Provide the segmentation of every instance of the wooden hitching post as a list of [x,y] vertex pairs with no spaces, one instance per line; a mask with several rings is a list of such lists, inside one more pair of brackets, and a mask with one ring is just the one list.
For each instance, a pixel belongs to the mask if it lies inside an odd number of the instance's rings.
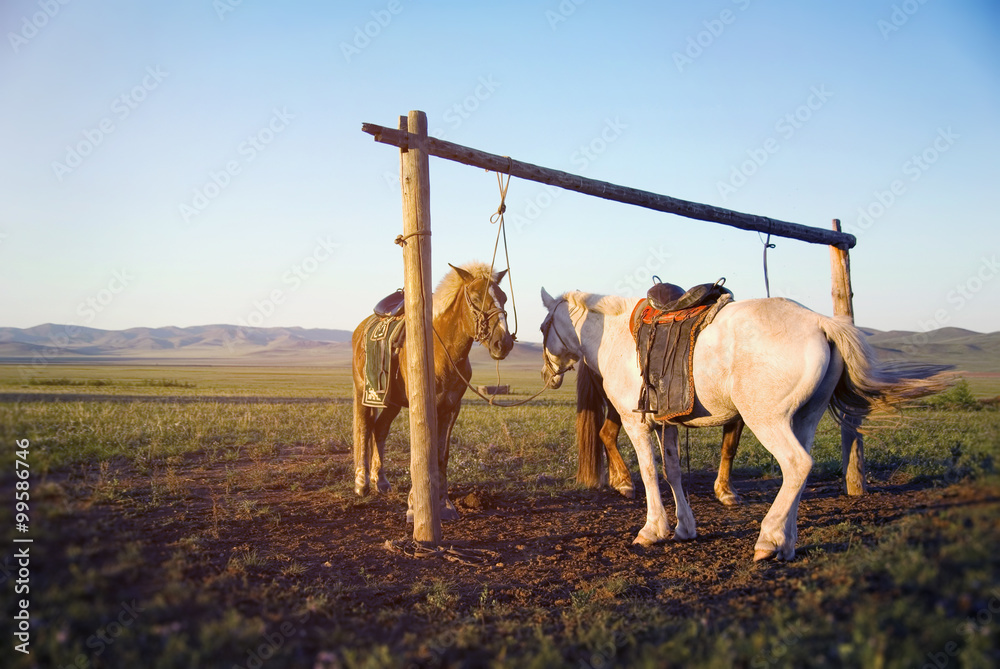
[[[842,467],[846,494],[853,496],[861,495],[867,492],[863,437],[858,430],[861,424],[861,417],[848,416],[841,428],[842,450]],[[851,317],[852,323],[854,318],[853,305],[853,293],[851,285],[849,253],[846,249],[830,246],[832,277],[832,295],[835,315]],[[834,219],[832,228],[838,232],[842,232],[840,219]]]
[[[411,445],[411,491],[414,520],[413,540],[424,543],[440,543],[442,536],[438,503],[439,489],[436,415],[433,342],[431,338],[432,315],[429,162],[427,152],[419,145],[401,148],[401,183],[403,210],[403,244],[407,375]],[[406,130],[421,137],[427,137],[427,121],[425,112],[410,110],[408,118],[400,116],[400,130]]]

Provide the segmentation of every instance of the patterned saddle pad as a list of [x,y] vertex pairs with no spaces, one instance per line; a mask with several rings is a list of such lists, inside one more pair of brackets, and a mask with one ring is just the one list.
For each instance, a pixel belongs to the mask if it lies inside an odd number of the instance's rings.
[[389,403],[398,404],[397,398],[393,397],[391,391],[393,379],[399,374],[398,352],[405,340],[404,316],[386,317],[375,315],[369,318],[369,323],[365,331],[365,388],[362,402],[366,407],[385,408]]

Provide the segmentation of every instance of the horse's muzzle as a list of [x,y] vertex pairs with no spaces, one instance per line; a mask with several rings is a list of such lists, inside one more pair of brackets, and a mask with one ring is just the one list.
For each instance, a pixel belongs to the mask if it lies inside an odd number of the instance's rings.
[[547,366],[543,368],[541,373],[543,382],[546,388],[554,390],[559,388],[563,382],[564,374],[565,373],[555,374]]
[[514,344],[514,340],[509,333],[504,332],[502,336],[495,339],[492,339],[487,342],[487,348],[491,357],[495,360],[501,360],[505,359],[512,349]]

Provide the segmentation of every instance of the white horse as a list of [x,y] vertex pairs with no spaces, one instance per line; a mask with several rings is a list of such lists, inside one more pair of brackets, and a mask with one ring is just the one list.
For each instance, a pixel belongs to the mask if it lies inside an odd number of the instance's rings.
[[[782,467],[783,483],[761,525],[753,560],[794,558],[796,544],[798,503],[813,461],[810,453],[817,425],[828,406],[839,421],[849,414],[860,417],[873,408],[882,409],[944,389],[950,383],[943,366],[886,364],[878,361],[861,333],[847,318],[823,316],[783,297],[734,302],[724,307],[698,337],[693,354],[695,411],[678,424],[694,427],[720,426],[740,416]],[[637,299],[569,292],[555,299],[542,289],[542,300],[549,313],[542,325],[544,352],[543,376],[550,387],[558,387],[565,372],[579,359],[602,376],[606,394],[618,412],[635,449],[646,493],[647,519],[633,543],[648,545],[669,538],[670,528],[658,486],[650,416],[635,412],[642,382],[629,320]],[[676,540],[696,537],[695,520],[682,488],[677,443],[677,423],[663,425],[663,459],[677,514]]]

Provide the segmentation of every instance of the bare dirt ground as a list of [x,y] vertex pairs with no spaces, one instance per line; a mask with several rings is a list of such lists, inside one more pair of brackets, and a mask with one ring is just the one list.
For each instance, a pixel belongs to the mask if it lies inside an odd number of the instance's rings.
[[[163,566],[189,536],[197,536],[199,551],[183,568],[183,579],[212,591],[220,608],[235,607],[245,614],[278,620],[291,614],[260,594],[265,587],[294,589],[307,582],[337,593],[336,605],[322,614],[336,623],[346,639],[368,639],[409,651],[418,664],[433,659],[425,641],[440,632],[441,617],[463,616],[481,604],[486,590],[494,608],[513,616],[532,617],[571,606],[576,593],[615,575],[624,575],[624,594],[631,602],[645,602],[677,617],[708,621],[740,615],[748,618],[774,598],[793,597],[816,578],[810,561],[850,550],[852,542],[870,540],[873,527],[891,524],[911,514],[929,514],[960,506],[987,506],[1000,516],[1000,496],[981,489],[886,482],[872,485],[870,494],[859,498],[843,497],[837,481],[811,482],[803,496],[799,514],[800,539],[797,559],[789,564],[751,562],[758,527],[781,481],[733,478],[745,504],[734,508],[722,507],[711,494],[714,472],[694,471],[684,477],[698,527],[698,539],[643,548],[631,544],[645,518],[645,504],[641,484],[633,501],[612,492],[580,490],[566,483],[545,479],[523,484],[453,485],[452,495],[463,517],[444,526],[444,543],[460,550],[486,550],[486,564],[471,566],[436,557],[413,558],[386,549],[385,541],[406,539],[412,531],[404,522],[405,492],[359,499],[334,494],[306,477],[292,490],[281,473],[286,467],[336,460],[347,477],[349,453],[328,453],[318,447],[292,446],[263,464],[247,461],[207,464],[200,457],[190,456],[170,471],[171,491],[147,505],[107,501],[77,508],[60,522],[59,542],[46,550],[57,561],[67,547],[95,541],[110,548],[127,540],[140,541],[149,578],[129,585],[133,597],[148,598],[166,586]],[[125,464],[100,474],[133,491],[130,501],[141,501],[151,477]],[[451,602],[433,615],[426,614],[427,590],[413,585],[447,581]],[[245,567],[240,586],[220,577],[231,571],[232,556],[253,548],[263,560]],[[302,639],[301,658],[311,660],[326,651],[309,635]],[[242,488],[241,483],[253,468],[266,468],[265,482]],[[859,527],[858,535],[823,531],[846,523]],[[192,610],[190,619],[175,624],[197,626],[200,612]],[[543,629],[558,628],[557,618],[538,621]],[[232,511],[236,499],[250,512]],[[73,476],[95,477],[95,470]],[[265,517],[251,511],[269,509]]]

